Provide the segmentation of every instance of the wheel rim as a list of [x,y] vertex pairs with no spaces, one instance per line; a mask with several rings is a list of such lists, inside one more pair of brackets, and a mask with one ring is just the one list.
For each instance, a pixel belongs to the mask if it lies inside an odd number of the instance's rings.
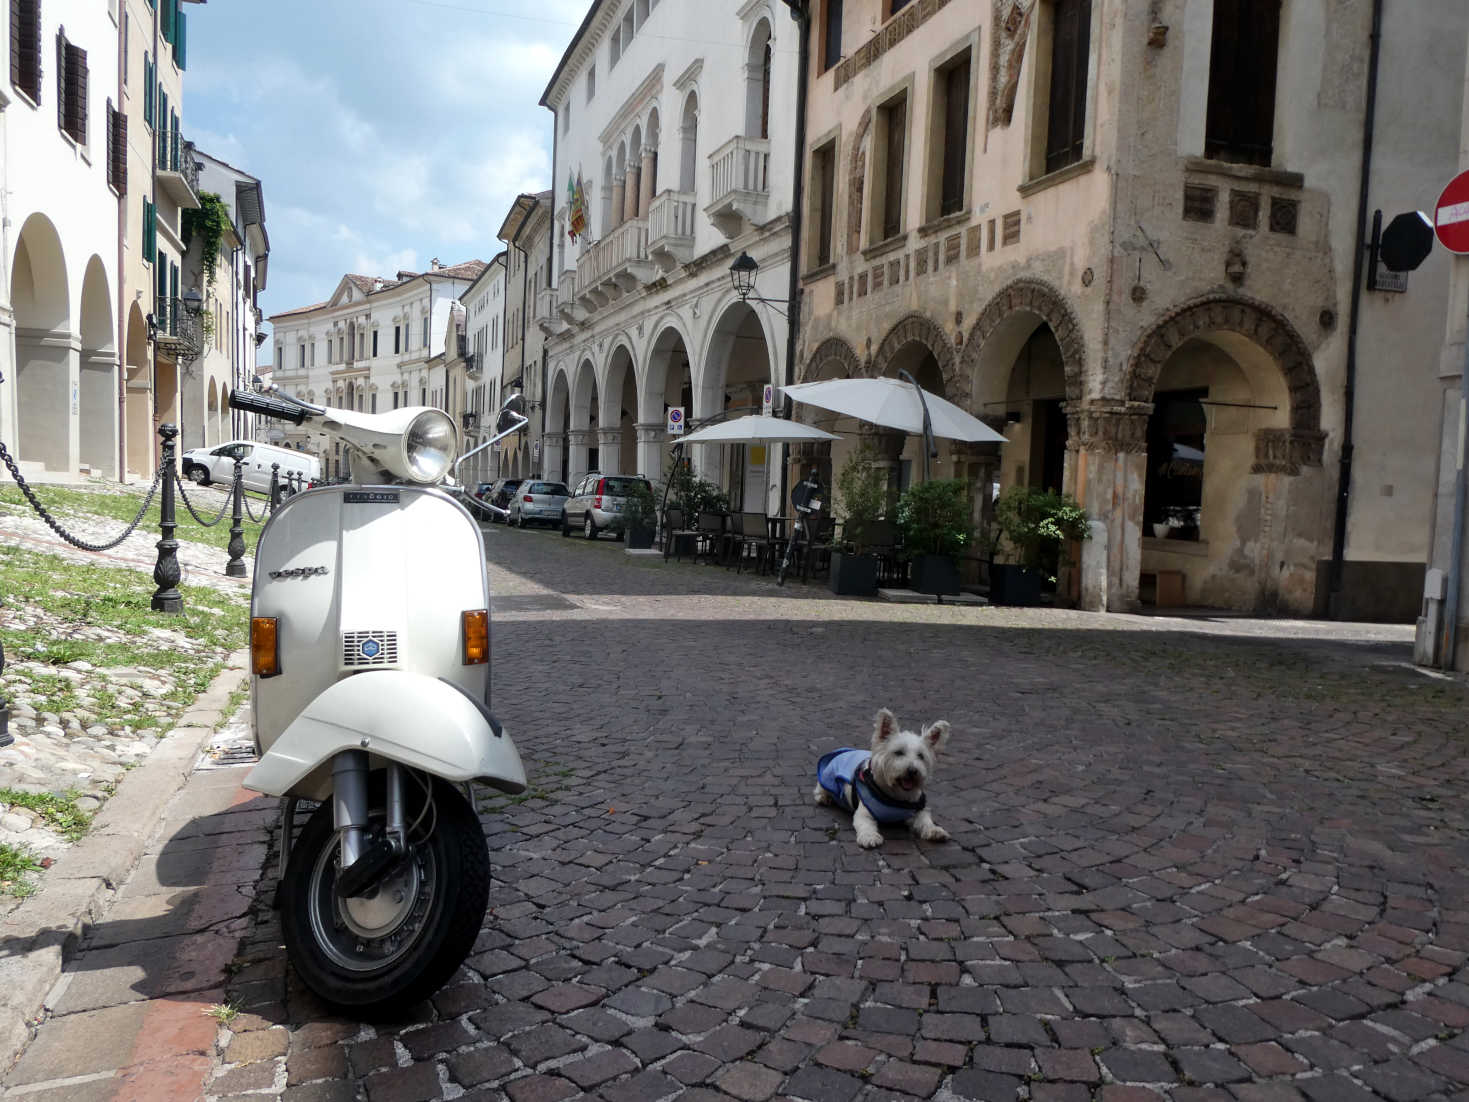
[[308,912],[313,937],[324,956],[337,967],[357,974],[376,972],[389,968],[413,948],[437,893],[437,867],[428,845],[413,846],[407,859],[377,887],[371,898],[338,899],[335,888],[340,847],[333,843],[323,848],[312,870],[308,891]]
[[584,521],[584,531],[586,538],[591,539],[595,538],[595,528],[591,518],[587,516]]

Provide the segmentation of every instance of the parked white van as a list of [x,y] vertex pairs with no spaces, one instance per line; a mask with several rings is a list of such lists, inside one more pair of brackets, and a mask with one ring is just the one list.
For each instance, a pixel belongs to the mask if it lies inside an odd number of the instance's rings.
[[272,445],[248,441],[232,441],[212,448],[190,449],[181,456],[181,474],[200,485],[208,485],[213,482],[228,484],[233,480],[234,459],[238,453],[243,460],[243,484],[246,489],[261,493],[269,493],[273,464],[279,464],[278,478],[283,486],[289,477],[302,476],[307,484],[318,481],[321,476],[319,459],[310,454]]

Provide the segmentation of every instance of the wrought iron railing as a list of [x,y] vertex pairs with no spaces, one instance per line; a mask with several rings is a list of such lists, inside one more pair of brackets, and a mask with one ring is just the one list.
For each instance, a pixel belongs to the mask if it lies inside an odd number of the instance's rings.
[[198,195],[199,164],[192,156],[192,146],[183,139],[181,129],[174,127],[161,126],[156,130],[157,154],[157,167],[159,171],[177,173],[183,176],[193,192]]
[[185,351],[191,356],[197,356],[202,348],[202,325],[199,316],[185,306],[182,299],[177,297],[157,296],[155,300],[153,319],[156,339],[160,344]]

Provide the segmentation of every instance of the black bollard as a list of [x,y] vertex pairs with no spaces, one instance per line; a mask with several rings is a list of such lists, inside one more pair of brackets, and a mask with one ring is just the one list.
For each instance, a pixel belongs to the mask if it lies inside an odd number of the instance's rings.
[[163,538],[157,543],[158,555],[153,575],[158,587],[151,601],[151,610],[169,613],[181,613],[183,609],[182,597],[177,588],[182,573],[177,558],[178,542],[174,537],[176,527],[175,506],[175,440],[179,430],[173,424],[163,424],[158,430],[162,440],[160,467],[162,486],[160,527]]
[[232,524],[227,549],[230,557],[225,570],[226,577],[245,577],[247,572],[243,557],[245,546],[243,534],[243,460],[237,456],[234,461],[234,471],[232,491]]
[[271,469],[272,473],[269,491],[270,503],[270,509],[273,512],[279,504],[280,498],[279,463],[273,463]]

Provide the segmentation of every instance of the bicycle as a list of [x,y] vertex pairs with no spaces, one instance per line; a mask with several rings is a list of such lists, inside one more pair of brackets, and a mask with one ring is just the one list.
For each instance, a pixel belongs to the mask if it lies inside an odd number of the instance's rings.
[[809,570],[816,520],[822,508],[822,487],[814,467],[804,479],[794,487],[791,493],[791,503],[795,513],[784,555],[777,569],[777,585],[783,586],[785,578],[798,552],[798,547],[803,543],[802,560]]

